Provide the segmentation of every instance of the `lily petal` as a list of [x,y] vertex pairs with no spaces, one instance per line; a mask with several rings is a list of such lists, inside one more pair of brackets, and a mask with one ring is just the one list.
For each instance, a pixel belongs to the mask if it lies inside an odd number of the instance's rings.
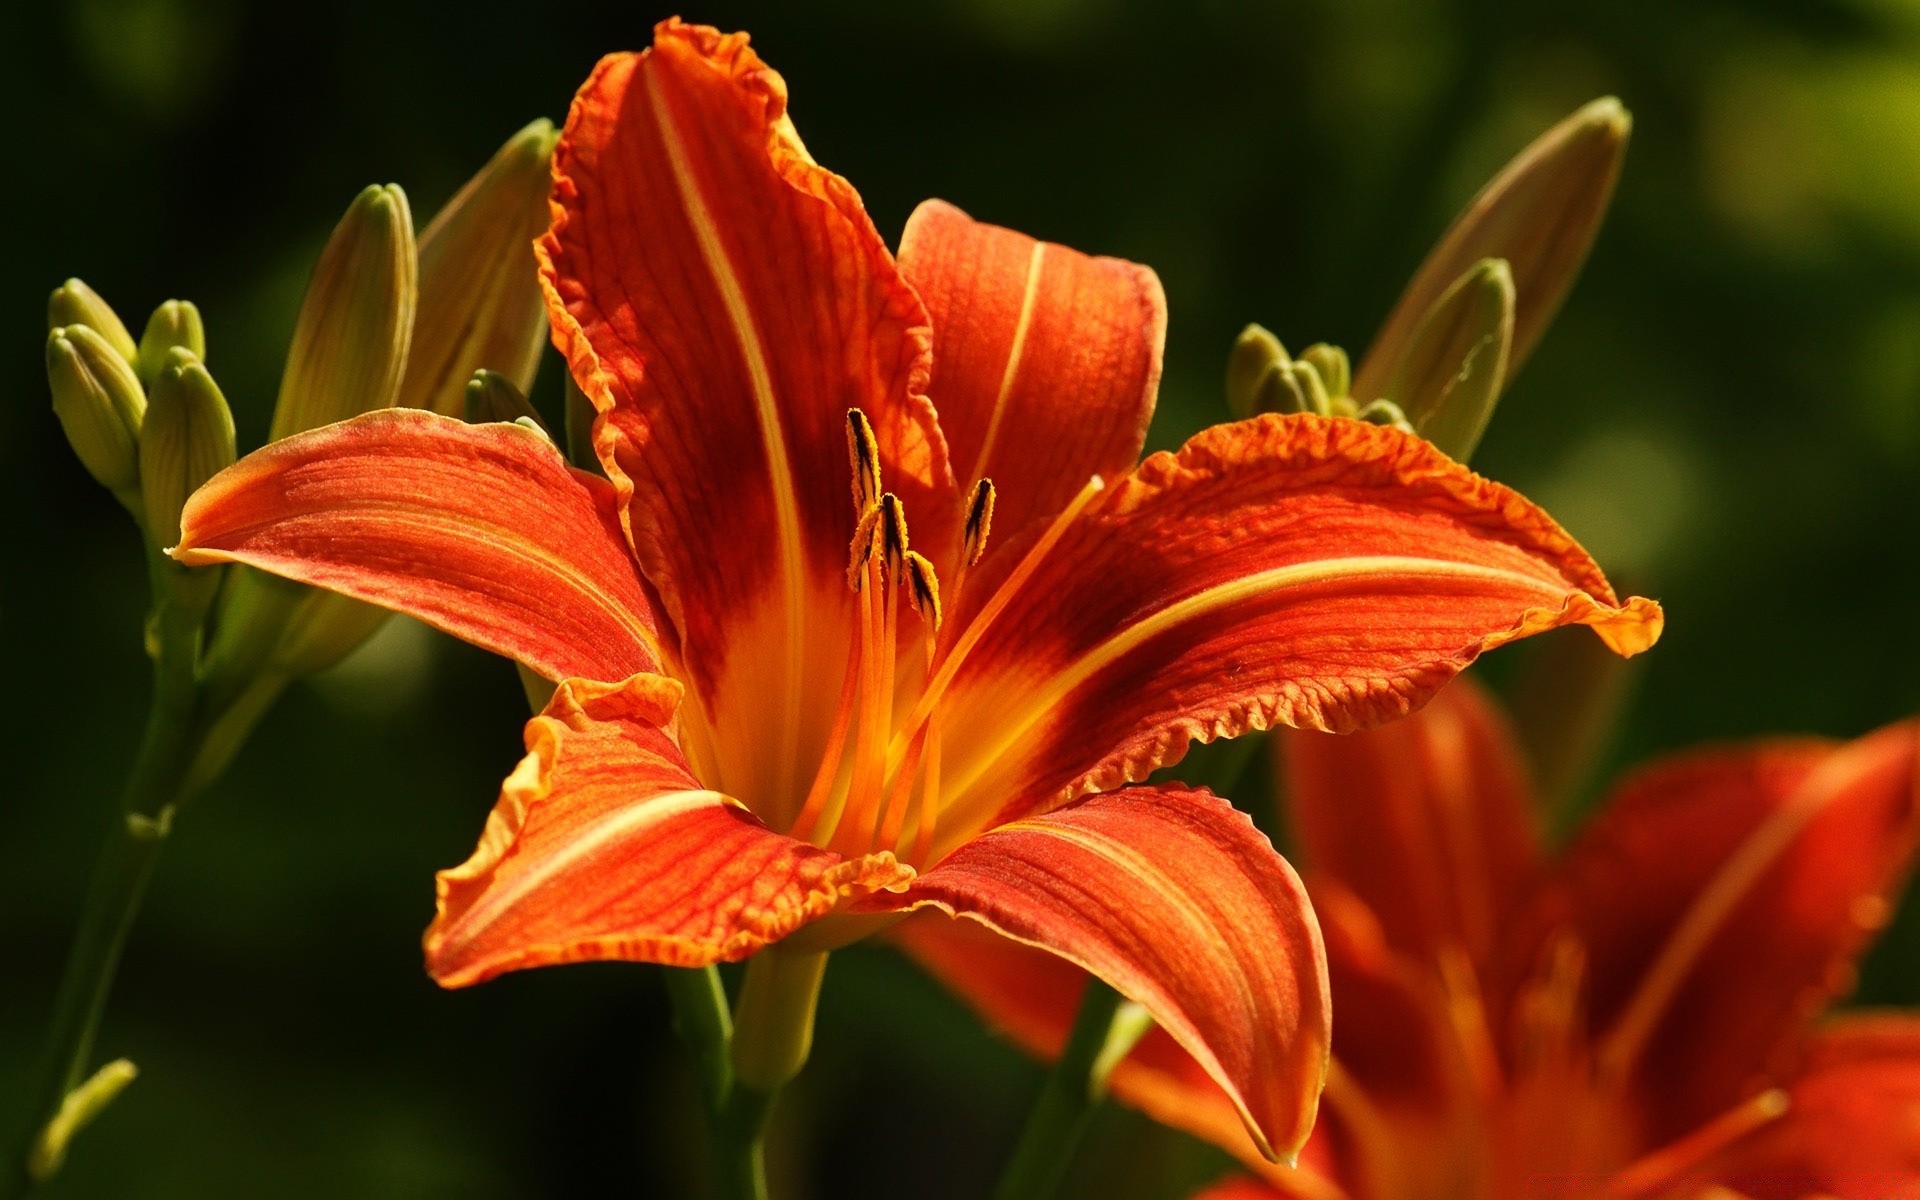
[[[988,824],[1014,798],[1045,804],[1084,790],[1108,790],[1181,757],[1190,743],[1281,725],[1345,732],[1405,715],[1488,648],[1565,624],[1586,624],[1623,655],[1652,645],[1663,623],[1658,605],[1639,598],[1620,605],[1595,563],[1542,511],[1508,489],[1474,475],[1416,437],[1358,421],[1270,415],[1205,431],[1175,454],[1158,454],[1048,532],[1059,536],[1037,564],[1021,562],[1033,538],[988,562],[961,605],[967,636],[947,659],[953,683],[941,711],[950,813],[942,818],[943,838]],[[1011,597],[993,596],[1012,574]]]
[[1844,1017],[1814,1040],[1802,1072],[1786,1089],[1785,1113],[1715,1156],[1714,1160],[1689,1172],[1688,1182],[1711,1182],[1755,1198],[1819,1196],[1845,1200],[1884,1200],[1920,1197],[1920,1020],[1903,1013]]
[[1916,727],[1902,723],[1840,747],[1805,740],[1689,755],[1649,769],[1628,782],[1584,831],[1565,864],[1572,930],[1585,942],[1600,1071],[1638,1084],[1651,1110],[1655,1137],[1676,1137],[1780,1077],[1814,1017],[1850,986],[1853,962],[1890,912],[1890,899],[1910,868],[1920,823],[1916,794]]
[[745,36],[664,21],[649,52],[605,57],[577,95],[555,154],[554,224],[537,248],[556,338],[577,382],[599,411],[594,442],[621,492],[634,550],[684,648],[683,667],[699,701],[687,715],[717,723],[721,743],[741,749],[719,765],[718,786],[762,804],[805,792],[842,678],[852,607],[843,572],[855,523],[845,429],[848,409],[863,408],[877,434],[886,487],[902,497],[920,532],[959,525],[959,509],[936,420],[923,393],[931,353],[926,317],[848,182],[813,163],[786,114],[786,84],[750,50]]
[[1096,975],[1149,1011],[1158,1025],[1224,1090],[1261,1152],[1270,1158],[1296,1155],[1310,1131],[1324,1078],[1330,1034],[1325,958],[1310,905],[1298,879],[1246,816],[1207,792],[1168,787],[1098,795],[1044,816],[1005,825],[967,843],[899,893],[873,896],[860,909],[903,911],[929,906],[978,922],[1018,943],[1043,949]]
[[931,199],[913,211],[900,243],[900,268],[928,308],[934,335],[934,372],[930,388],[961,484],[991,477],[997,492],[995,522],[1005,535],[1061,510],[1090,475],[1119,476],[1137,463],[1157,396],[1166,323],[1165,293],[1152,269],[1122,260],[1092,256],[974,220],[951,204]]
[[1461,678],[1439,693],[1425,708],[1402,721],[1346,736],[1291,730],[1278,742],[1283,789],[1301,860],[1313,877],[1328,876],[1356,894],[1377,918],[1391,947],[1433,964],[1445,953],[1462,953],[1484,981],[1495,949],[1544,874],[1544,855],[1531,782],[1506,719],[1471,678]]
[[270,444],[217,475],[191,497],[182,515],[182,539],[172,556],[188,565],[236,561],[407,613],[474,644],[524,663],[552,680],[573,676],[613,680],[660,668],[659,643],[650,602],[619,527],[610,486],[567,467],[550,442],[514,424],[475,425],[415,410],[383,410]]
[[473,857],[437,876],[438,913],[424,940],[428,970],[444,987],[466,986],[509,970],[593,959],[616,959],[690,966],[742,959],[857,896],[904,884],[914,874],[885,853],[852,860],[768,830],[741,806],[694,779],[671,732],[682,687],[662,676],[638,675],[618,686],[568,680],[527,728],[528,755],[507,780]]

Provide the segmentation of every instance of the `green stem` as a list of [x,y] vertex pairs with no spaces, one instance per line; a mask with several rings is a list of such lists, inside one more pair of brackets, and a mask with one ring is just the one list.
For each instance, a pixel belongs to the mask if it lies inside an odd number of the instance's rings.
[[[26,1126],[11,1146],[7,1167],[0,1171],[0,1200],[22,1196],[58,1169],[66,1145],[40,1145],[43,1134],[70,1092],[88,1078],[95,1040],[127,937],[170,829],[175,807],[186,797],[204,731],[197,717],[198,700],[194,671],[201,615],[194,607],[162,599],[157,613],[153,695],[146,731],[120,807],[110,825],[88,889],[56,997]],[[172,564],[153,562],[155,596],[171,597],[165,574]]]
[[733,1024],[720,974],[714,965],[701,968],[664,968],[674,1031],[686,1046],[695,1064],[705,1106],[709,1116],[716,1116],[724,1107],[733,1082],[730,1048]]
[[1104,1097],[1107,1074],[1149,1027],[1134,1006],[1126,1005],[1119,994],[1099,980],[1090,978],[1062,1055],[1047,1078],[995,1194],[995,1200],[1044,1200],[1057,1192],[1097,1106]]

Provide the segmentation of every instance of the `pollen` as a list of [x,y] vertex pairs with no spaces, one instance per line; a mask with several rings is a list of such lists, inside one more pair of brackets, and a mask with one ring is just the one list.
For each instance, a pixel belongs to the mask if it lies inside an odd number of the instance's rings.
[[925,624],[930,635],[938,633],[941,622],[941,603],[938,577],[930,561],[916,551],[908,550],[905,555],[903,576],[908,601]]
[[964,527],[964,561],[969,566],[976,565],[984,553],[991,528],[996,493],[991,478],[982,478],[975,484],[968,504]]
[[852,476],[852,492],[855,511],[863,514],[880,500],[882,481],[877,441],[870,422],[862,410],[857,408],[848,410],[846,435]]
[[849,587],[856,593],[861,591],[866,577],[868,564],[872,557],[880,520],[880,507],[877,503],[868,506],[863,512],[857,524],[855,533],[850,543],[847,576]]
[[899,579],[910,546],[909,535],[903,504],[897,495],[890,492],[879,497],[879,537],[884,568],[889,579]]

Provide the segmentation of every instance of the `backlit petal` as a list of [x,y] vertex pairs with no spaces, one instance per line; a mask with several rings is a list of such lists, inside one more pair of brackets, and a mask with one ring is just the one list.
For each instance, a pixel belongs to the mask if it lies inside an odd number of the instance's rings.
[[[1561,625],[1587,624],[1624,655],[1650,646],[1662,624],[1658,606],[1638,598],[1621,607],[1595,564],[1546,514],[1514,492],[1472,474],[1414,436],[1352,420],[1268,416],[1207,430],[1176,454],[1157,454],[1071,517],[1053,548],[1008,599],[989,596],[1025,554],[1019,545],[990,561],[960,607],[976,645],[946,669],[954,678],[941,715],[951,810],[943,838],[990,821],[1011,802],[1030,803],[1121,785],[1182,756],[1190,742],[1282,725],[1346,732],[1407,714],[1488,648]],[[1005,603],[990,623],[977,620],[982,605]]]
[[913,874],[886,854],[851,860],[770,831],[729,798],[700,786],[674,741],[672,725],[682,688],[661,676],[639,675],[619,686],[568,680],[527,728],[528,755],[507,780],[473,857],[437,877],[438,913],[424,940],[429,971],[443,986],[464,986],[513,969],[593,959],[619,959],[687,966],[738,960],[832,910],[847,898],[904,884]]
[[1913,855],[1916,834],[1915,727],[1897,725],[1841,747],[1807,741],[1692,754],[1648,770],[1626,784],[1571,848],[1566,873],[1572,927],[1586,945],[1601,1067],[1639,1083],[1651,1110],[1654,1136],[1676,1136],[1766,1085],[1790,1064],[1811,1020],[1851,986],[1853,961],[1884,920]]
[[550,442],[527,429],[507,424],[474,425],[420,411],[374,412],[268,445],[213,478],[191,498],[182,516],[182,540],[174,556],[187,565],[235,561],[401,611],[557,679],[570,676],[614,680],[660,667],[652,607],[618,524],[609,486],[568,468]]
[[887,487],[900,495],[923,540],[960,519],[944,447],[924,392],[930,350],[925,315],[847,182],[812,162],[786,115],[786,84],[749,49],[746,37],[668,21],[657,27],[651,51],[604,58],[577,95],[555,155],[554,225],[538,248],[557,344],[600,413],[595,444],[627,501],[627,520],[638,557],[679,637],[696,700],[686,718],[712,721],[727,751],[714,784],[762,806],[804,793],[840,686],[852,609],[843,573],[854,524],[845,428],[847,410],[863,408],[877,433]]
[[1404,720],[1345,736],[1291,730],[1277,741],[1286,806],[1303,864],[1313,878],[1333,878],[1367,904],[1393,947],[1433,965],[1444,952],[1461,952],[1485,979],[1490,958],[1543,872],[1543,852],[1530,782],[1510,728],[1474,680],[1464,677],[1439,693],[1425,708]]
[[1112,258],[1094,257],[981,222],[942,201],[926,201],[911,215],[901,240],[900,267],[927,307],[934,335],[934,371],[930,389],[961,485],[991,477],[998,493],[995,520],[1003,539],[1037,517],[1057,513],[1091,475],[1118,477],[1137,463],[1157,394],[1166,321],[1165,294],[1150,268]]
[[[1307,1138],[1324,1078],[1329,1035],[1325,961],[1310,906],[1294,874],[1243,814],[1205,791],[1138,788],[1094,797],[1044,816],[1005,825],[963,846],[900,893],[862,901],[861,908],[907,910],[929,906],[972,919],[1017,942],[1046,950],[1102,978],[1153,1015],[1157,1024],[1220,1085],[1266,1154],[1294,1155]],[[1062,977],[1053,971],[1040,979],[1056,990]]]

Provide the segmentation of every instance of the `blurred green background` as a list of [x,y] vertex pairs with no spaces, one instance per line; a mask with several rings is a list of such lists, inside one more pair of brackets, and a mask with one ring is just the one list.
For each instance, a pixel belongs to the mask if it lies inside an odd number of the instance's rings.
[[[925,195],[1045,237],[1150,263],[1164,278],[1172,314],[1156,446],[1220,418],[1222,355],[1241,324],[1259,319],[1295,348],[1326,338],[1359,350],[1426,247],[1479,182],[1550,121],[1600,93],[1622,95],[1637,123],[1614,213],[1564,314],[1510,391],[1475,465],[1542,500],[1625,582],[1666,602],[1669,635],[1645,663],[1613,762],[1709,739],[1802,729],[1847,736],[1920,708],[1916,487],[1920,442],[1920,3],[1890,0],[1502,5],[1482,0],[1149,3],[1139,0],[712,3],[684,15],[748,30],[791,85],[797,122],[815,156],[852,179],[890,238]],[[163,299],[192,298],[207,315],[211,366],[235,404],[243,447],[262,438],[298,299],[324,235],[362,184],[401,182],[422,222],[507,135],[538,114],[557,118],[599,53],[644,45],[657,12],[645,5],[341,0],[324,5],[248,5],[236,0],[73,0],[0,6],[0,94],[12,114],[10,262],[0,294],[0,495],[11,514],[0,609],[12,683],[0,872],[0,1098],[26,1074],[96,841],[132,756],[145,700],[144,586],[134,529],[68,453],[47,403],[41,359],[45,294],[69,274],[93,283],[135,327]],[[418,962],[434,870],[464,859],[518,747],[524,700],[511,668],[416,626],[396,623],[352,661],[286,697],[224,782],[180,822],[127,958],[101,1047],[144,1068],[47,1194],[72,1198],[691,1195],[700,1157],[689,1088],[652,970],[615,964],[526,973],[458,994],[436,990]],[[831,966],[815,1063],[786,1106],[773,1155],[788,1196],[985,1195],[1039,1075],[886,950],[855,948]],[[1074,1184],[1080,1196],[1169,1197],[1223,1161],[1126,1113],[1106,1113]],[[1910,904],[1866,970],[1864,998],[1920,1002],[1920,925]],[[1496,681],[1528,668],[1524,646],[1495,657]]]

